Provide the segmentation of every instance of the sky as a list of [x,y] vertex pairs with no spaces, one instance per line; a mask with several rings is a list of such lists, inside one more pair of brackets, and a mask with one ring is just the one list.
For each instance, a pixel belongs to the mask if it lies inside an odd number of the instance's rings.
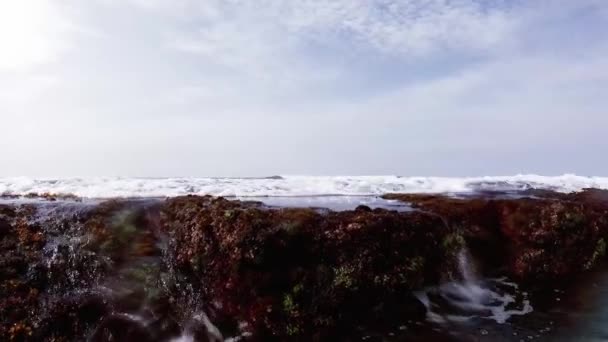
[[528,173],[548,175],[571,173],[594,176],[608,176],[608,1],[598,0],[214,0],[2,0],[0,10],[0,176],[63,177],[86,176],[262,176],[280,174],[343,175],[471,176]]

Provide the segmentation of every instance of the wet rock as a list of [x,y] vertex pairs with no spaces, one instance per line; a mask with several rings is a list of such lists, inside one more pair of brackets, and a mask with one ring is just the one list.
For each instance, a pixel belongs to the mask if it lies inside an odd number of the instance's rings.
[[84,293],[80,294],[67,294],[62,297],[56,298],[44,308],[40,310],[38,322],[33,334],[34,340],[75,340],[81,338],[97,325],[110,311],[109,305],[101,295],[90,293]]
[[373,210],[368,206],[364,205],[360,205],[355,208],[355,211],[364,212],[370,212]]
[[13,207],[9,205],[6,205],[0,204],[0,217],[2,217],[5,219],[9,219],[14,218],[15,214],[15,211]]
[[330,212],[324,215],[308,209],[265,210],[222,199],[189,196],[168,200],[162,211],[162,225],[171,238],[171,248],[176,264],[189,279],[196,279],[202,296],[216,302],[211,318],[216,322],[226,317],[246,322],[258,333],[277,337],[300,336],[316,332],[321,334],[342,329],[352,331],[352,327],[363,324],[390,324],[391,319],[409,317],[424,319],[425,307],[409,294],[411,290],[439,280],[442,264],[454,250],[442,248],[441,244],[451,233],[438,216],[418,212],[405,214],[383,210],[368,211],[363,208],[348,212]]
[[100,216],[112,217],[109,213],[101,213],[94,209],[82,206],[81,211],[73,215],[67,207],[50,207],[45,204],[35,205],[26,205],[0,206],[0,220],[4,231],[8,232],[0,241],[0,340],[70,340],[82,338],[91,323],[91,315],[103,315],[98,307],[91,304],[82,293],[88,290],[108,269],[99,267],[104,257],[87,251],[82,245],[90,236],[83,228],[83,222],[100,220]]
[[473,253],[490,265],[491,270],[503,266],[510,275],[524,281],[533,281],[571,275],[594,267],[606,255],[606,243],[608,239],[608,192],[601,190],[587,190],[579,193],[563,194],[551,192],[534,193],[533,197],[510,199],[491,199],[479,198],[457,199],[434,195],[387,195],[386,197],[407,202],[424,211],[434,213],[442,217],[450,227],[462,232]]
[[5,220],[0,218],[0,239],[4,238],[6,236],[10,233],[11,227],[11,225]]
[[39,205],[0,205],[0,340],[166,340],[187,333],[200,340],[217,338],[218,330],[225,336],[249,336],[254,340],[331,340],[360,337],[367,331],[392,331],[408,320],[419,322],[425,320],[426,308],[411,292],[446,278],[454,279],[455,257],[465,245],[492,270],[501,269],[525,282],[564,277],[592,268],[605,258],[608,240],[608,191],[590,190],[573,194],[532,192],[525,198],[473,198],[457,199],[431,195],[393,195],[389,197],[412,203],[419,211],[403,213],[361,206],[352,211],[337,212],[308,209],[267,209],[257,204],[210,197],[185,196],[149,205],[138,201],[116,200],[91,205],[58,198]]
[[91,336],[88,340],[94,342],[117,341],[155,341],[156,339],[149,333],[144,324],[135,318],[124,315],[110,315],[104,319],[101,323],[93,332]]

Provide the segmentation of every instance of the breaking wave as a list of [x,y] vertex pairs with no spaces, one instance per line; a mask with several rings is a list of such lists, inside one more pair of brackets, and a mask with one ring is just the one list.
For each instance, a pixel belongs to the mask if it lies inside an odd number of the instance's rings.
[[519,191],[531,189],[543,189],[561,192],[570,192],[588,188],[608,189],[608,177],[589,177],[568,174],[560,176],[550,176],[528,175],[474,177],[459,178],[443,177],[360,176],[277,176],[261,178],[137,178],[115,177],[81,178],[65,178],[61,179],[16,177],[12,178],[0,178],[0,195],[23,196],[29,194],[68,194],[86,198],[146,197],[166,197],[192,194],[237,197],[294,196],[322,196],[329,195],[352,196],[370,196],[391,193],[432,193],[463,194],[484,191]]

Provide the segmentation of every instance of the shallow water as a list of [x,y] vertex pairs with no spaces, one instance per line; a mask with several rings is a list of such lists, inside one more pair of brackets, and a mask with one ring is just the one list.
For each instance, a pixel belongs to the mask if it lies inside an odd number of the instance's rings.
[[379,208],[404,212],[414,210],[405,203],[394,200],[389,200],[376,196],[302,196],[280,197],[272,196],[270,197],[254,197],[238,198],[236,199],[247,201],[259,201],[270,207],[290,208],[321,208],[339,211],[353,210],[362,205],[370,207],[372,209]]
[[547,294],[547,298],[543,298],[546,306],[543,310],[547,318],[553,319],[555,326],[554,332],[547,337],[552,341],[608,341],[608,265],[604,265],[602,268],[573,280],[573,284],[557,284],[552,294]]
[[435,340],[444,341],[547,341],[568,342],[572,341],[591,342],[608,341],[608,265],[600,269],[573,279],[568,282],[556,283],[551,287],[541,290],[527,289],[504,278],[498,279],[479,278],[472,283],[465,280],[446,283],[438,287],[427,289],[418,293],[419,298],[426,304],[429,309],[426,322],[407,322],[393,331],[372,336],[372,340],[419,341]]

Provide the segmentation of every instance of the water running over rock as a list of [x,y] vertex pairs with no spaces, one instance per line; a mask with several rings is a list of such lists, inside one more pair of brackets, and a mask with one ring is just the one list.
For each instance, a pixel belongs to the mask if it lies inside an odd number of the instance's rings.
[[427,288],[426,290],[417,292],[417,296],[424,304],[427,309],[427,319],[436,323],[453,323],[464,322],[476,319],[488,319],[502,324],[515,315],[524,315],[533,311],[526,293],[518,291],[518,285],[503,278],[494,279],[480,277],[475,270],[475,264],[466,246],[457,255],[458,279],[452,279],[438,286]]
[[[297,208],[271,208],[258,204],[207,197],[188,196],[163,200],[117,200],[94,202],[65,199],[0,204],[0,339],[21,341],[54,340],[127,341],[196,341],[292,339],[338,340],[377,336],[381,339],[411,330],[406,340],[414,340],[430,332],[436,338],[460,329],[464,325],[476,327],[521,325],[520,317],[537,317],[537,302],[510,279],[543,288],[545,279],[556,279],[595,267],[605,257],[608,226],[605,192],[590,191],[571,195],[545,193],[538,198],[465,199],[404,195],[398,199],[407,199],[416,210],[405,212],[360,206],[354,210],[338,211]],[[548,331],[546,321],[536,331]]]

